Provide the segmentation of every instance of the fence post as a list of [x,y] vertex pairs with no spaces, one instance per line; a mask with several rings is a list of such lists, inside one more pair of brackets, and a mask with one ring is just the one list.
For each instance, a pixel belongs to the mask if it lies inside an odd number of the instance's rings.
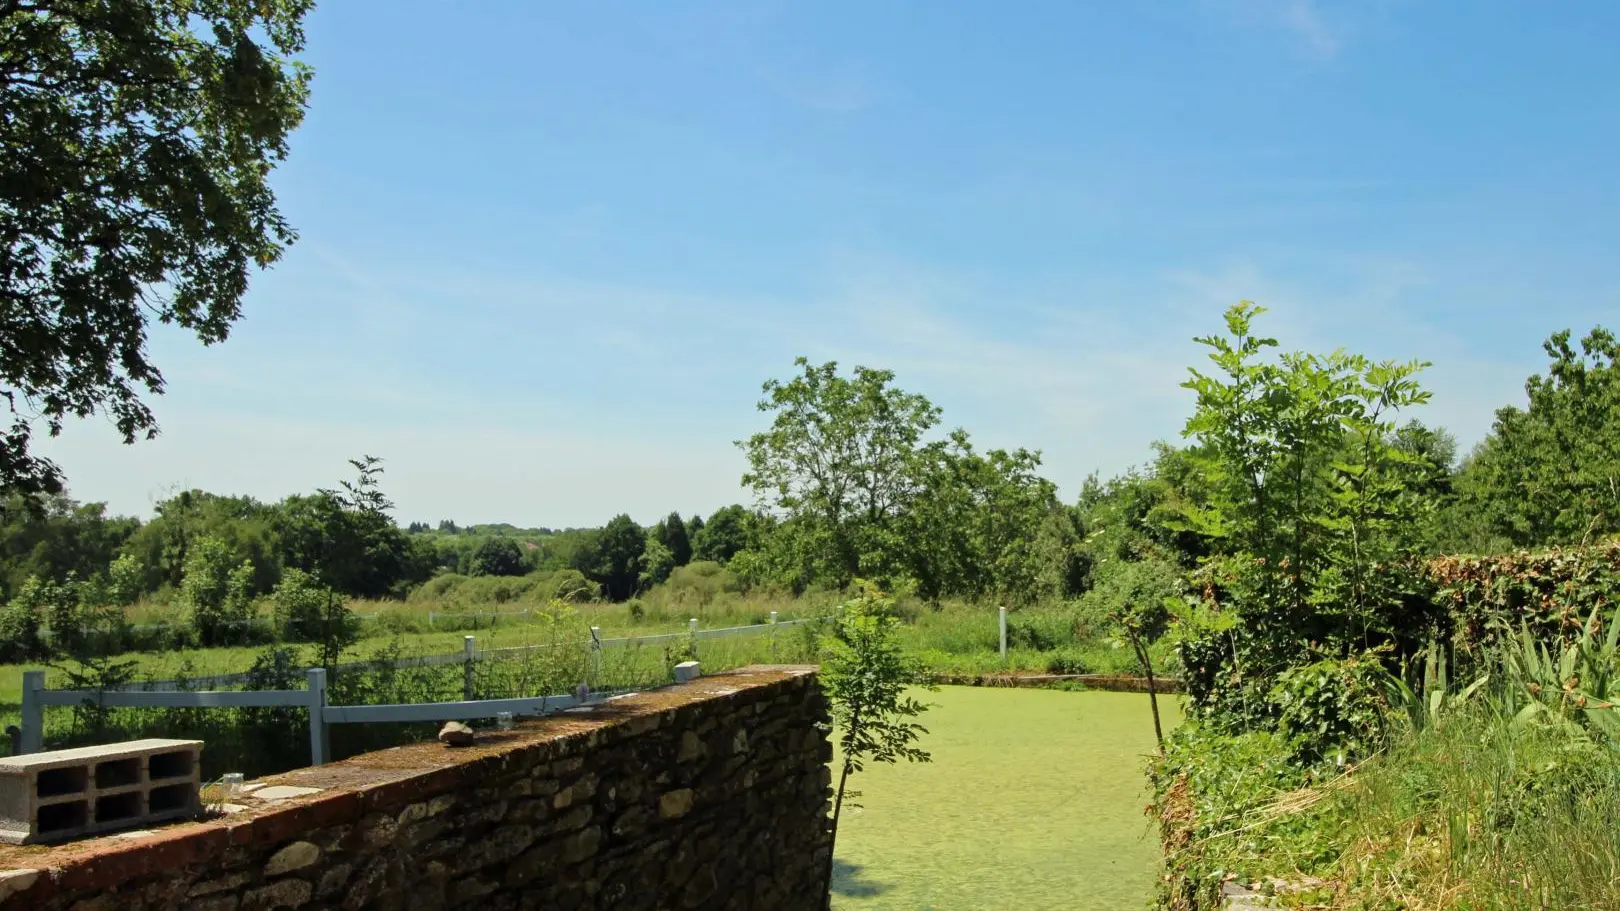
[[690,638],[690,647],[694,660],[698,654],[698,640],[697,635],[699,622],[697,618],[690,618],[688,627]]
[[308,683],[308,700],[311,758],[311,766],[323,766],[330,757],[329,730],[324,717],[324,709],[327,703],[326,672],[325,668],[311,668],[306,671]]
[[778,611],[773,610],[769,612],[769,653],[773,663],[776,659],[776,625],[778,621]]
[[600,635],[600,629],[597,625],[589,628],[591,641],[590,646],[591,652],[588,670],[590,678],[588,682],[597,688],[601,688],[601,668],[603,657],[603,652]]
[[21,721],[20,752],[25,755],[42,751],[43,737],[43,705],[39,693],[45,689],[45,672],[41,670],[24,671],[23,678],[21,700]]
[[1005,661],[1007,657],[1008,646],[1007,643],[1007,608],[1003,605],[999,610],[1000,655],[1001,659]]
[[464,698],[470,702],[474,697],[474,668],[476,660],[476,637],[472,635],[465,635],[464,640]]

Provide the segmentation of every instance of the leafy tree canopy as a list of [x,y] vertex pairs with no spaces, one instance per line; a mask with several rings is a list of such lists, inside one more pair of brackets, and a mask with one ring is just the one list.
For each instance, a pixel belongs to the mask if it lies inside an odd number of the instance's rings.
[[770,380],[764,384],[759,410],[774,415],[771,428],[737,444],[746,454],[750,468],[741,481],[753,490],[760,503],[791,519],[805,541],[801,552],[810,562],[809,572],[833,584],[844,584],[856,577],[887,578],[897,568],[893,553],[901,543],[896,521],[921,488],[920,445],[925,434],[939,422],[939,410],[924,397],[893,387],[893,372],[857,366],[850,377],[840,373],[835,361],[813,366],[802,356],[794,361],[801,373],[788,381]]
[[66,418],[108,413],[126,442],[156,434],[156,420],[141,394],[161,394],[165,381],[145,350],[148,319],[182,326],[207,344],[222,341],[237,318],[252,268],[272,265],[295,235],[278,210],[267,180],[305,111],[311,71],[291,58],[303,49],[302,22],[313,0],[94,0],[12,0],[0,6],[0,238],[0,393],[10,410],[9,428],[0,424],[0,492],[61,492],[60,468],[29,450],[35,419],[56,435]]
[[674,566],[683,566],[692,560],[693,549],[687,524],[677,512],[673,512],[650,530],[661,545],[669,550]]
[[476,576],[515,576],[524,574],[525,568],[522,551],[518,543],[510,538],[501,536],[488,538],[481,542],[472,555],[469,574]]
[[1576,349],[1567,330],[1554,334],[1543,345],[1550,361],[1546,376],[1531,376],[1527,382],[1528,407],[1499,409],[1491,433],[1467,459],[1458,477],[1459,516],[1482,516],[1483,528],[1472,544],[1490,548],[1493,537],[1518,547],[1582,543],[1620,532],[1620,365],[1620,344],[1613,333],[1599,326],[1586,335]]
[[647,544],[645,532],[627,515],[622,514],[612,519],[586,543],[573,553],[574,568],[602,587],[605,595],[613,601],[623,601],[632,596],[638,589],[642,567],[642,556]]

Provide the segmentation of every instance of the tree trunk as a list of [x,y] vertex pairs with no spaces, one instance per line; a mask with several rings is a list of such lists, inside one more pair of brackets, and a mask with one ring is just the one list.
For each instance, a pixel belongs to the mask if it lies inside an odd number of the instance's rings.
[[838,827],[847,780],[851,772],[851,763],[846,759],[842,766],[835,797],[834,810],[831,820],[828,847],[828,857],[826,878],[826,909],[831,910],[832,878],[835,867],[835,850]]
[[1156,740],[1160,754],[1164,754],[1164,740],[1159,709],[1157,701],[1156,682],[1150,655],[1141,642],[1137,633],[1133,630],[1128,630],[1132,645],[1145,672]]

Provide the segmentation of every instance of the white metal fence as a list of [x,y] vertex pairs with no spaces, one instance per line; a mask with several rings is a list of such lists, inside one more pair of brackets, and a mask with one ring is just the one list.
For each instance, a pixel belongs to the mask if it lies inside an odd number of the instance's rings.
[[[232,674],[193,679],[146,682],[107,689],[47,690],[44,671],[26,671],[23,675],[19,753],[38,753],[43,747],[44,708],[83,706],[150,709],[280,707],[304,708],[309,711],[311,765],[323,765],[330,756],[328,725],[347,723],[396,723],[486,719],[505,713],[516,716],[545,714],[611,698],[610,693],[592,693],[584,683],[575,694],[499,699],[474,700],[475,667],[480,660],[517,655],[551,645],[525,646],[479,650],[475,636],[467,635],[462,652],[401,659],[385,666],[399,668],[462,663],[465,677],[463,701],[390,705],[328,705],[326,669],[314,668],[306,670],[307,689],[245,691],[208,689],[247,684],[249,674]],[[775,634],[779,628],[824,622],[829,617],[779,622],[773,610],[769,623],[703,630],[694,617],[685,632],[603,639],[598,628],[592,626],[589,647],[597,657],[604,649],[678,641],[689,641],[698,654],[700,641],[743,635]],[[340,665],[339,670],[376,668],[374,661]]]

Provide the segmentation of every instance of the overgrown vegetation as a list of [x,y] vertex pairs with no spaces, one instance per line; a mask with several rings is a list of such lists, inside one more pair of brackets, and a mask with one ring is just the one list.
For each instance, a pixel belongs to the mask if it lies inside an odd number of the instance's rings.
[[[1418,365],[1372,364],[1348,355],[1258,357],[1274,343],[1250,332],[1255,311],[1241,306],[1228,314],[1229,338],[1206,338],[1221,378],[1193,375],[1200,406],[1187,426],[1203,485],[1164,524],[1199,534],[1206,549],[1190,573],[1192,596],[1168,603],[1195,718],[1176,732],[1151,770],[1168,866],[1159,904],[1168,909],[1218,908],[1223,883],[1233,881],[1273,893],[1284,906],[1345,909],[1617,908],[1613,877],[1620,854],[1611,823],[1620,753],[1617,693],[1615,545],[1482,557],[1436,557],[1435,552],[1459,540],[1535,543],[1589,541],[1609,520],[1602,487],[1618,466],[1607,444],[1620,414],[1593,409],[1611,394],[1612,359],[1575,364],[1564,333],[1550,342],[1552,380],[1531,379],[1531,412],[1505,409],[1491,438],[1446,484],[1436,470],[1446,442],[1396,415],[1427,398],[1413,378]],[[1555,459],[1577,466],[1569,484],[1550,484]],[[1477,498],[1493,484],[1498,509],[1479,513]],[[1589,340],[1602,351],[1608,336],[1599,330]],[[1458,520],[1471,507],[1484,521]]]

